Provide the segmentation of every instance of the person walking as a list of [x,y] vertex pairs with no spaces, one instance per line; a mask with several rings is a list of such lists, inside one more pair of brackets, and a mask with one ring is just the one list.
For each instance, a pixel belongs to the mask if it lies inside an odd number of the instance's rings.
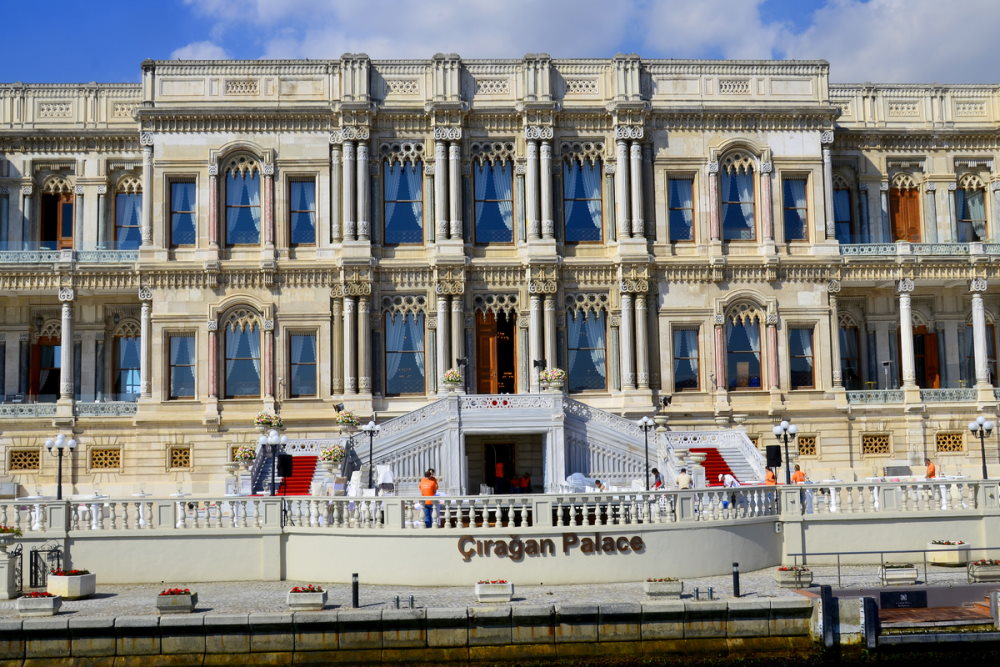
[[[421,495],[427,497],[432,497],[436,495],[438,490],[438,482],[434,475],[435,469],[428,469],[419,483],[419,487]],[[432,525],[433,515],[433,501],[427,500],[424,505],[425,527],[429,529]]]
[[664,483],[662,474],[655,467],[650,470],[653,476],[653,481],[652,490],[659,490],[663,488]]
[[926,471],[925,476],[927,480],[936,478],[936,467],[934,463],[929,458],[925,458]]

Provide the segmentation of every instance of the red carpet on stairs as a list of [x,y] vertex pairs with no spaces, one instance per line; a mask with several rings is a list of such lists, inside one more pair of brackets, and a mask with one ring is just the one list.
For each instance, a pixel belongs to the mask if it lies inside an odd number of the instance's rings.
[[722,486],[719,475],[734,474],[716,448],[691,448],[690,452],[704,453],[708,456],[702,464],[706,472],[706,484],[709,486]]
[[292,456],[292,475],[282,480],[278,487],[277,495],[308,495],[317,463],[317,456]]

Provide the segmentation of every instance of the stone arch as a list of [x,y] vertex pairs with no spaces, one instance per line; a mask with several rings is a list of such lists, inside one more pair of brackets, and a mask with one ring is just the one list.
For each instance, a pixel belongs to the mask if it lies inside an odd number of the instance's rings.
[[73,183],[66,177],[58,175],[51,175],[43,181],[42,192],[48,194],[69,194],[73,193],[74,189]]
[[141,333],[141,327],[138,321],[130,318],[121,320],[116,327],[112,335],[114,337],[133,338],[140,337]]
[[142,183],[140,178],[133,174],[125,174],[118,179],[115,188],[115,193],[130,194],[137,194],[142,193]]
[[965,173],[959,178],[957,188],[968,191],[977,190],[985,190],[986,186],[983,180],[978,174],[972,173]]
[[894,175],[891,182],[891,188],[901,190],[919,189],[919,184],[914,176],[909,173],[901,172]]

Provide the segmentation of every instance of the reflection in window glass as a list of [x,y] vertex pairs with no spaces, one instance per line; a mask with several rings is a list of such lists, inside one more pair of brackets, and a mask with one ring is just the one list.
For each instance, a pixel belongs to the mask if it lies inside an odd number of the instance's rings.
[[699,353],[698,328],[690,329],[675,329],[673,333],[674,379],[674,391],[699,390]]
[[761,361],[760,332],[759,321],[747,319],[737,319],[734,323],[731,319],[727,324],[727,378],[729,390],[748,389],[758,389],[762,387],[761,376]]
[[316,350],[316,336],[311,334],[294,334],[289,337],[290,378],[289,395],[293,398],[317,395],[317,388],[316,371],[317,367]]
[[421,161],[400,163],[384,164],[384,242],[389,245],[406,244],[418,244],[423,242],[423,209],[422,186],[423,167]]
[[315,243],[315,182],[311,180],[292,180],[289,185],[289,204],[290,244],[295,245],[307,245]]
[[425,394],[424,327],[424,317],[422,313],[415,314],[385,313],[385,361],[386,395],[417,394]]
[[140,248],[141,243],[140,221],[142,204],[142,193],[117,193],[115,201],[115,249],[128,250]]
[[792,389],[805,388],[812,388],[814,384],[813,339],[813,328],[798,328],[794,327],[789,329],[789,357],[790,379]]
[[248,397],[259,397],[261,376],[260,359],[260,333],[256,325],[235,323],[227,327],[225,334],[225,398]]
[[171,213],[171,245],[175,246],[186,245],[194,245],[196,240],[195,233],[195,184],[191,182],[172,182],[171,187],[171,197],[170,201]]
[[169,339],[169,361],[170,371],[169,384],[169,399],[195,398],[195,337],[191,335],[172,335]]
[[806,179],[783,179],[783,200],[785,241],[807,240]]
[[137,336],[133,337],[124,337],[120,336],[115,338],[115,355],[114,386],[115,400],[124,401],[136,401],[140,393],[140,358],[141,338]]
[[226,242],[230,245],[260,244],[260,225],[261,217],[260,194],[260,174],[255,170],[241,171],[233,169],[227,172],[226,195]]
[[569,243],[582,242],[602,241],[602,203],[601,196],[602,172],[600,160],[595,162],[573,160],[564,162],[564,211],[565,241]]
[[835,189],[833,199],[836,237],[839,242],[845,244],[855,243],[855,241],[852,231],[851,198],[850,190],[844,189]]
[[606,318],[604,312],[581,312],[577,311],[567,317],[567,341],[569,365],[568,374],[568,391],[575,392],[590,390],[607,390],[606,343]]
[[955,190],[956,212],[958,223],[958,241],[963,243],[970,242],[978,242],[986,240],[986,220],[984,200],[984,191],[980,189],[965,190],[960,188]]
[[487,162],[475,163],[474,168],[475,208],[475,239],[478,244],[495,243],[513,243],[512,163],[506,161],[493,163]]
[[754,212],[755,208],[753,174],[748,171],[738,171],[734,169],[723,171],[720,175],[722,194],[722,212],[723,240],[753,240],[755,236],[755,223]]

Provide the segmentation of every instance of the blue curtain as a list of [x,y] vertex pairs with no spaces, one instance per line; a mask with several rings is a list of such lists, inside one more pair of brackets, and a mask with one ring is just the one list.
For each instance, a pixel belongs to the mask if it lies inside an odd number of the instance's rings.
[[669,240],[674,241],[688,241],[693,240],[693,181],[689,179],[673,179],[669,179]]
[[727,341],[727,380],[729,389],[744,388],[761,388],[761,369],[759,323],[755,321],[745,321],[737,320],[734,324],[731,320],[727,326],[728,330]]
[[292,181],[290,185],[290,243],[295,244],[315,244],[315,181]]
[[116,218],[115,245],[116,249],[137,249],[141,244],[140,218],[142,203],[142,194],[134,193],[119,193],[116,197],[116,204],[115,208]]
[[846,244],[854,242],[851,230],[851,222],[852,220],[850,200],[850,191],[845,189],[834,190],[833,200],[836,235],[839,242]]
[[422,211],[422,162],[385,164],[384,177],[385,227],[384,238],[386,244],[418,244],[423,242]]
[[137,399],[140,393],[140,357],[141,339],[137,337],[117,337],[117,353],[116,364],[117,368],[116,387],[117,400],[128,401],[133,401]]
[[678,329],[673,331],[674,353],[675,362],[674,369],[674,377],[675,391],[687,389],[697,389],[699,385],[698,352],[698,330],[692,329]]
[[179,398],[194,397],[195,382],[194,371],[194,336],[170,336],[170,398]]
[[506,160],[502,162],[477,164],[474,169],[476,225],[476,243],[513,243],[512,178],[512,164]]
[[722,212],[724,240],[753,240],[755,236],[754,203],[754,189],[752,172],[723,171],[721,177],[723,200]]
[[248,326],[244,328],[227,327],[225,340],[226,364],[225,374],[226,384],[226,397],[260,397],[260,335],[257,329]]
[[807,236],[806,193],[806,179],[784,179],[783,184],[783,201],[785,236],[786,241],[799,240],[805,240]]
[[196,243],[195,220],[195,184],[190,182],[176,182],[171,184],[171,245],[192,245]]
[[425,393],[424,335],[424,314],[401,314],[386,313],[385,320],[386,343],[385,347],[386,359],[386,395],[413,394]]
[[564,194],[565,240],[571,242],[600,241],[602,234],[601,187],[601,172],[600,163],[592,164],[588,161],[580,162],[574,160],[565,162],[563,185]]
[[291,397],[308,396],[313,396],[317,395],[316,364],[316,343],[314,335],[290,335],[291,381],[289,392]]
[[569,363],[568,368],[569,382],[568,389],[572,392],[591,390],[605,390],[607,386],[606,347],[606,320],[603,312],[596,313],[588,312],[576,312],[567,318]]
[[256,171],[242,172],[230,170],[227,176],[226,196],[227,200],[226,229],[226,241],[229,245],[252,244],[260,244],[260,224],[261,218],[260,195],[261,188],[259,175]]

